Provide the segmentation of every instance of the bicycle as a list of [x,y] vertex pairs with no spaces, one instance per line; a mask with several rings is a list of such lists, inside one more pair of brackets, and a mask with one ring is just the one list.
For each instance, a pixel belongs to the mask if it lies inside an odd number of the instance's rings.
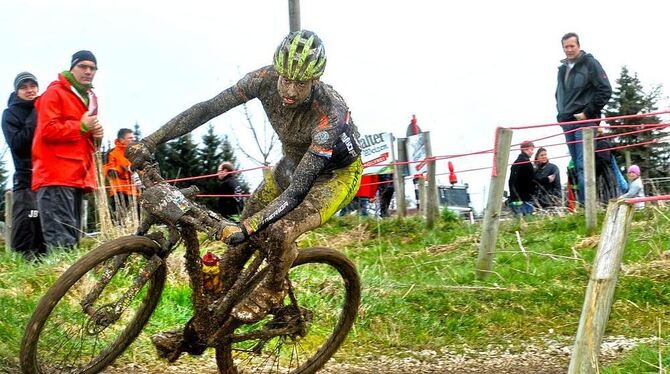
[[[360,279],[353,263],[343,253],[327,248],[311,248],[301,250],[287,277],[288,289],[284,301],[258,322],[245,324],[230,316],[232,310],[261,280],[267,270],[265,264],[266,254],[261,247],[254,248],[254,254],[224,294],[207,293],[204,288],[198,231],[214,239],[224,224],[232,224],[191,200],[198,188],[179,189],[163,181],[156,164],[144,166],[141,177],[146,189],[139,200],[148,217],[141,221],[136,235],[122,237],[105,243],[83,256],[63,273],[40,300],[27,326],[22,342],[20,357],[22,372],[29,374],[66,373],[96,373],[108,366],[126,350],[144,328],[159,302],[166,280],[168,256],[183,242],[185,249],[186,268],[192,289],[193,316],[183,331],[198,335],[187,353],[202,354],[206,348],[214,348],[219,373],[234,374],[240,369],[255,372],[315,373],[328,361],[341,345],[353,325],[360,303]],[[162,231],[157,224],[166,225]]]

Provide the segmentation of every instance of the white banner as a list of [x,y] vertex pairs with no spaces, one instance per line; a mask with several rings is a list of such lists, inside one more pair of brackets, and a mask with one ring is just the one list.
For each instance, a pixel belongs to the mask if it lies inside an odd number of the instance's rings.
[[[360,146],[363,165],[364,167],[363,174],[388,174],[393,173],[393,167],[387,164],[393,163],[392,154],[392,133],[378,133],[376,134],[362,135],[357,139]],[[382,164],[384,166],[375,166]]]
[[419,174],[423,174],[427,172],[427,164],[425,161],[426,153],[424,133],[420,133],[420,134],[407,137],[407,141],[406,144],[408,161],[410,162],[409,167],[409,173],[413,176]]

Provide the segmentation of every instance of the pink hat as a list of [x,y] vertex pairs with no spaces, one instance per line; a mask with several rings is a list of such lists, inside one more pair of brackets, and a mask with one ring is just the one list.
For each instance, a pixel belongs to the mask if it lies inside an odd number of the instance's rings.
[[639,166],[635,165],[631,165],[628,169],[628,173],[633,173],[637,175],[638,177],[641,174]]

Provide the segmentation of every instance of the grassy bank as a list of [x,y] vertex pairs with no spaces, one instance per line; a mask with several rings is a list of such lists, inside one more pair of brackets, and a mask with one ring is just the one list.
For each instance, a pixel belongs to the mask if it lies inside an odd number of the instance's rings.
[[[493,274],[484,281],[475,280],[473,267],[478,247],[479,225],[469,225],[446,214],[434,230],[426,230],[423,221],[419,218],[376,220],[349,216],[337,219],[301,239],[301,247],[326,246],[342,250],[356,263],[363,281],[363,300],[358,321],[339,357],[364,356],[368,352],[392,353],[406,350],[435,349],[448,346],[457,351],[464,346],[483,348],[490,344],[499,345],[519,344],[540,337],[570,341],[576,332],[591,264],[597,247],[597,237],[587,237],[583,229],[584,218],[580,215],[561,217],[533,217],[522,222],[514,220],[502,222]],[[667,239],[670,233],[670,212],[648,209],[636,214],[627,247],[606,335],[622,335],[633,338],[664,336],[670,331],[670,253]],[[0,367],[15,367],[22,331],[32,309],[46,288],[80,253],[56,255],[41,264],[29,265],[16,255],[2,253],[0,259]],[[178,264],[173,264],[161,302],[145,331],[134,345],[129,360],[144,361],[153,359],[154,353],[148,338],[151,333],[184,324],[190,314],[190,290]],[[641,346],[600,372],[607,373],[658,372],[651,363],[656,363],[660,352],[665,365],[670,365],[670,349],[666,343]]]

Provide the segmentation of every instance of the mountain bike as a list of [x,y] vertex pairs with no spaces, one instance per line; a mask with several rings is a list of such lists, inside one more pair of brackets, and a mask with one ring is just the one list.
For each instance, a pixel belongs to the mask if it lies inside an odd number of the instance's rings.
[[[143,167],[141,178],[146,188],[139,200],[146,214],[135,235],[123,237],[106,242],[83,256],[63,273],[40,300],[27,326],[22,342],[20,357],[22,372],[30,374],[61,373],[96,373],[108,366],[126,350],[142,331],[156,309],[166,282],[168,257],[183,243],[186,270],[192,290],[193,316],[184,328],[184,335],[190,335],[188,353],[201,354],[208,348],[214,348],[217,366],[220,373],[232,374],[240,372],[263,373],[315,373],[330,359],[344,341],[354,323],[360,302],[360,280],[354,264],[342,253],[329,248],[311,248],[301,250],[286,278],[287,291],[284,301],[259,321],[245,324],[231,316],[231,311],[263,278],[267,270],[266,252],[261,245],[254,246],[253,255],[222,294],[210,293],[203,285],[203,264],[200,252],[201,240],[216,239],[223,225],[233,224],[193,201],[197,188],[178,189],[163,180],[155,163]],[[179,357],[180,352],[174,357],[167,357],[171,362]]]

